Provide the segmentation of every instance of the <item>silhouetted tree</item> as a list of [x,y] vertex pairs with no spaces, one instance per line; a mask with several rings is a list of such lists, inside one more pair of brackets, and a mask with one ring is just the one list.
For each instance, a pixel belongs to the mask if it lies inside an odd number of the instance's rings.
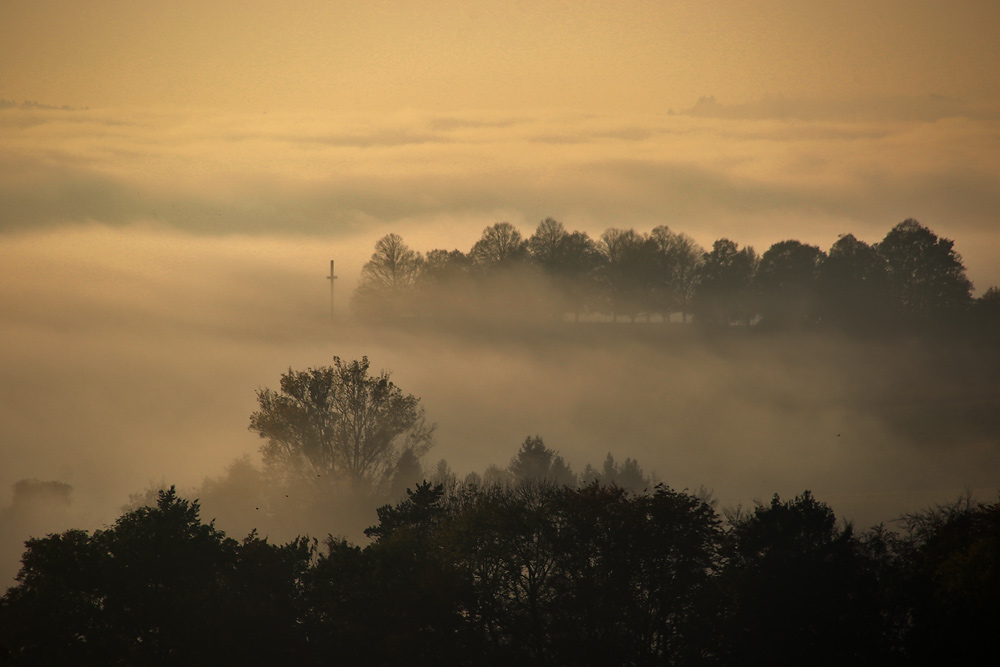
[[902,591],[908,596],[911,628],[908,637],[909,655],[919,658],[927,664],[975,664],[993,652],[995,632],[1000,616],[996,602],[1000,594],[1000,502],[989,504],[976,503],[968,494],[955,502],[937,506],[925,511],[907,515],[903,519],[912,541],[913,549],[909,574]]
[[447,509],[444,504],[446,498],[445,485],[423,481],[413,489],[407,489],[405,498],[394,504],[387,504],[377,509],[378,525],[365,529],[365,534],[378,542],[386,540],[401,530],[411,531],[420,539],[428,538],[428,531],[447,516]]
[[565,489],[556,496],[555,511],[558,529],[554,543],[557,554],[554,587],[562,604],[556,608],[553,623],[553,652],[565,664],[594,665],[617,664],[702,664],[714,651],[710,607],[705,602],[719,542],[719,520],[710,506],[690,495],[659,486],[651,494],[633,494],[617,486],[594,484],[578,489]]
[[526,242],[526,249],[533,262],[548,271],[553,271],[560,262],[564,243],[569,235],[562,223],[551,218],[545,218],[538,226],[535,232]]
[[[240,543],[200,519],[200,504],[179,498],[173,488],[157,492],[154,505],[129,509],[112,527],[92,533],[76,530],[28,540],[17,582],[0,600],[0,657],[14,665],[327,664],[332,656],[355,665],[435,664],[832,665],[979,664],[992,650],[1000,585],[1000,503],[974,503],[970,497],[904,517],[902,536],[880,526],[859,537],[810,493],[728,514],[727,532],[705,498],[660,486],[637,493],[598,480],[581,487],[559,486],[538,476],[557,457],[537,438],[528,438],[512,465],[511,483],[415,484],[400,501],[380,507],[365,549],[330,536],[325,555],[306,537],[276,547],[253,531]],[[609,455],[606,470],[621,471]]]
[[421,263],[421,256],[407,246],[399,235],[392,233],[381,238],[376,244],[374,253],[362,269],[361,285],[369,285],[378,290],[396,291],[410,287],[418,274]]
[[703,260],[704,251],[693,239],[682,233],[675,233],[665,226],[658,226],[652,230],[650,237],[659,251],[660,271],[655,287],[657,304],[664,316],[680,311],[685,322],[690,311],[697,283],[699,268]]
[[655,311],[654,289],[657,279],[658,258],[656,244],[646,236],[639,234],[633,229],[610,228],[602,234],[597,246],[603,260],[599,270],[606,296],[608,312],[615,321],[619,315],[625,315],[634,321],[637,314]]
[[518,453],[511,461],[508,468],[513,476],[515,482],[530,480],[547,480],[559,486],[576,484],[576,476],[558,453],[546,447],[540,436],[527,437],[521,447]]
[[423,262],[421,255],[410,249],[399,235],[391,233],[378,240],[371,258],[362,268],[361,278],[352,302],[353,308],[366,315],[400,315],[412,310],[411,293]]
[[961,257],[954,249],[954,241],[939,237],[914,219],[908,219],[894,226],[877,246],[877,251],[886,263],[890,294],[901,318],[908,323],[928,323],[958,316],[970,305],[972,284],[966,277]]
[[22,479],[13,484],[11,503],[8,507],[0,507],[0,581],[5,582],[11,581],[16,573],[18,559],[23,549],[23,541],[32,535],[33,531],[52,532],[63,530],[73,525],[72,487],[62,482],[31,479]]
[[580,314],[594,307],[597,294],[596,272],[601,263],[601,256],[594,241],[584,232],[575,231],[563,237],[554,262],[549,269],[549,274],[555,281],[556,287],[561,293],[574,317],[578,322]]
[[301,371],[290,370],[281,377],[280,392],[265,388],[257,392],[259,409],[251,415],[249,428],[267,441],[261,448],[266,463],[293,477],[308,479],[326,476],[350,482],[356,489],[370,493],[382,492],[396,470],[401,455],[408,450],[419,459],[431,446],[434,426],[426,423],[419,398],[402,392],[391,380],[387,370],[371,376],[367,357],[344,364],[339,357],[334,357],[334,365]]
[[485,228],[481,237],[475,244],[471,250],[470,255],[474,263],[478,266],[487,268],[506,266],[521,260],[526,256],[525,242],[517,229],[508,222],[498,222]]
[[821,317],[825,325],[854,331],[873,330],[885,324],[888,306],[888,278],[885,260],[875,248],[849,234],[843,234],[831,247],[820,267],[818,288],[821,301]]
[[654,480],[645,475],[637,460],[628,458],[621,464],[616,463],[614,458],[609,451],[599,471],[588,463],[581,476],[581,482],[585,484],[594,483],[606,486],[613,485],[623,489],[634,491],[644,491],[654,486]]
[[721,239],[714,242],[712,250],[704,255],[699,272],[697,289],[694,300],[694,311],[702,323],[728,325],[738,321],[749,325],[756,311],[749,290],[759,262],[754,249],[748,246],[739,250],[736,243],[728,239]]
[[199,518],[199,504],[179,498],[173,488],[160,493],[155,507],[141,507],[122,516],[112,528],[91,534],[77,530],[28,541],[17,585],[3,597],[3,636],[12,650],[13,663],[29,665],[66,664],[171,664],[214,665],[235,661],[241,664],[271,664],[280,657],[296,659],[303,644],[299,629],[301,584],[312,553],[308,543],[303,539],[277,548],[252,535],[241,545]]
[[815,665],[884,664],[887,650],[878,601],[878,586],[873,566],[850,526],[838,527],[833,511],[807,492],[784,503],[776,494],[769,505],[759,505],[752,513],[731,515],[722,584],[730,618],[722,631],[729,649],[725,662],[729,664],[811,664]]
[[819,315],[819,300],[818,287],[819,271],[825,255],[818,247],[804,244],[793,239],[773,244],[761,257],[754,279],[762,323],[770,326],[785,327],[815,324]]
[[365,531],[375,542],[360,551],[339,540],[328,540],[329,554],[317,563],[315,580],[317,601],[321,613],[314,633],[326,646],[325,656],[336,655],[357,664],[396,665],[405,663],[455,665],[472,663],[468,624],[461,611],[467,600],[468,582],[461,576],[452,559],[442,552],[441,525],[451,517],[444,487],[424,482],[406,493],[407,497],[395,505],[386,505],[378,509],[379,523]]
[[1000,338],[1000,288],[992,285],[973,303],[973,325],[983,336],[995,340]]
[[460,251],[456,249],[449,251],[442,249],[434,249],[427,253],[418,277],[418,282],[425,284],[439,284],[465,279],[472,264],[471,258]]

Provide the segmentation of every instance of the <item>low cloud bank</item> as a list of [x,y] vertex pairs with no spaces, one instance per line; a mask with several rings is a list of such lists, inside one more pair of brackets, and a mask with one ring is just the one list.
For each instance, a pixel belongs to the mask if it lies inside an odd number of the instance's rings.
[[[817,335],[699,338],[682,328],[655,325],[575,326],[569,323],[536,328],[368,327],[352,322],[344,307],[368,250],[334,239],[191,236],[167,229],[90,227],[7,237],[0,259],[14,277],[0,285],[0,343],[5,381],[0,389],[0,418],[6,426],[0,456],[0,506],[10,505],[13,485],[23,479],[55,480],[72,486],[72,522],[89,528],[111,521],[132,494],[163,483],[194,490],[245,455],[256,461],[259,442],[246,428],[259,386],[276,386],[282,371],[330,364],[333,354],[349,360],[368,355],[374,368],[390,368],[398,385],[421,398],[429,418],[440,425],[426,467],[443,458],[460,475],[509,462],[526,435],[540,434],[577,472],[612,453],[619,461],[630,456],[674,488],[712,488],[724,504],[812,489],[847,518],[864,525],[954,497],[966,487],[988,492],[995,486],[1000,364],[995,350],[939,347],[918,341],[857,341]],[[360,509],[342,527],[313,517],[286,530],[353,530],[367,520]],[[338,265],[338,320],[329,321],[329,283],[324,279],[330,257],[345,258]],[[3,536],[15,544],[45,526],[40,523]],[[237,530],[255,521],[247,499],[248,517],[227,509]],[[237,494],[219,503],[245,501]]]
[[[438,245],[462,244],[490,223],[503,219],[529,228],[548,215],[595,234],[610,226],[650,228],[661,223],[692,235],[705,246],[724,235],[757,246],[792,237],[825,247],[846,231],[871,242],[894,223],[913,216],[949,238],[978,238],[967,250],[976,283],[1000,283],[1000,251],[994,234],[1000,164],[991,146],[997,135],[997,114],[972,112],[956,102],[932,98],[923,101],[891,100],[871,105],[847,100],[810,103],[783,100],[735,107],[707,99],[686,114],[656,115],[545,113],[402,113],[365,116],[296,113],[250,114],[186,111],[0,109],[0,230],[7,233],[93,222],[128,227],[141,220],[200,234],[293,234],[350,238],[397,229],[434,236]],[[853,113],[854,108],[949,109],[932,114]],[[827,114],[793,113],[798,108],[829,110]]]

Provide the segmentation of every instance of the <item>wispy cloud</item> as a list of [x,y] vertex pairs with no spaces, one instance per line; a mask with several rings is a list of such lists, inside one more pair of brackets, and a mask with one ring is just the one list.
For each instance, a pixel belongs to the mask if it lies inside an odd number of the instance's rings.
[[[9,232],[91,221],[115,225],[152,222],[202,234],[263,233],[369,235],[392,229],[414,229],[436,245],[461,246],[500,216],[529,229],[549,214],[596,235],[609,226],[672,226],[708,243],[724,234],[761,247],[790,236],[826,247],[845,231],[875,242],[895,221],[914,216],[949,238],[982,238],[995,228],[1000,176],[1000,119],[984,114],[952,114],[953,101],[932,99],[928,104],[940,112],[901,114],[907,106],[899,100],[882,101],[883,113],[853,114],[854,100],[821,105],[776,100],[734,107],[704,101],[695,106],[699,113],[651,116],[566,113],[400,113],[371,116],[309,113],[233,114],[186,111],[137,112],[94,110],[73,112],[12,108],[0,113],[0,228]],[[999,253],[995,242],[966,255],[985,264]],[[979,283],[999,282],[988,266],[970,266]]]
[[785,119],[812,120],[827,119],[931,122],[947,118],[963,117],[996,119],[1000,114],[991,106],[971,105],[960,100],[943,95],[931,94],[922,97],[904,96],[872,96],[849,98],[796,99],[777,96],[746,103],[727,103],[717,100],[715,96],[703,96],[693,106],[677,113],[696,117],[741,120],[762,119]]

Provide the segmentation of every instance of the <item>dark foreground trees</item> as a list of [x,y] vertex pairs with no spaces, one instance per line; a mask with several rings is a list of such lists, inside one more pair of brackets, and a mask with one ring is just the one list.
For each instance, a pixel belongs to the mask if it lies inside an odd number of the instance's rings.
[[699,497],[662,486],[640,494],[597,483],[575,488],[528,480],[510,485],[457,485],[453,491],[424,482],[398,503],[381,507],[365,548],[331,537],[322,555],[304,537],[278,547],[252,534],[240,543],[200,520],[198,503],[180,499],[172,489],[160,493],[155,505],[127,512],[113,527],[92,533],[76,530],[28,541],[18,582],[0,601],[0,654],[15,665],[299,664],[580,665],[844,665],[974,664],[992,649],[1000,587],[1000,504],[961,503],[910,516],[904,534],[877,529],[858,535],[809,493],[721,517]]
[[173,489],[160,492],[156,506],[137,509],[122,516],[113,527],[92,533],[76,530],[28,541],[16,585],[4,596],[0,619],[3,645],[15,665],[166,665],[275,664],[301,654],[305,647],[299,625],[302,588],[313,551],[305,537],[283,546],[272,545],[252,534],[240,543],[200,520],[198,503],[180,499]]
[[723,621],[731,664],[763,665],[768,664],[856,665],[880,663],[891,655],[890,635],[885,630],[879,602],[879,583],[875,575],[876,564],[849,525],[839,525],[832,510],[807,492],[787,502],[775,495],[769,505],[760,505],[752,512],[730,517],[731,528],[724,547],[726,566],[719,582],[725,611]]

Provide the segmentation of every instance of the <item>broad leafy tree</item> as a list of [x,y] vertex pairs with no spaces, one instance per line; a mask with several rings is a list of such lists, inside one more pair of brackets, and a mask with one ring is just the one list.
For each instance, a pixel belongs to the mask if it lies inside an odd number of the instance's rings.
[[155,506],[138,508],[122,516],[111,528],[92,533],[76,530],[28,541],[17,583],[3,598],[1,631],[14,665],[168,665],[267,664],[301,657],[304,644],[299,621],[302,616],[302,585],[313,551],[304,538],[277,548],[253,534],[240,543],[200,520],[198,503],[184,500],[172,488],[159,493]]
[[633,229],[610,228],[602,234],[597,246],[603,260],[599,270],[606,296],[607,310],[615,321],[619,315],[624,315],[633,320],[641,313],[648,314],[657,309],[654,303],[655,287],[657,280],[658,261],[656,244],[647,236],[638,233]]
[[553,542],[558,555],[553,585],[561,602],[552,621],[555,651],[566,663],[588,665],[617,664],[702,664],[714,652],[709,588],[719,542],[719,520],[712,508],[691,495],[659,486],[652,493],[632,494],[619,487],[594,484],[578,489],[567,489],[557,495],[555,507],[559,530]]
[[849,234],[843,234],[831,247],[820,268],[819,275],[819,291],[821,303],[820,316],[826,326],[851,330],[872,330],[884,324],[888,305],[888,280],[885,260],[875,248]]
[[730,515],[730,530],[725,552],[725,567],[720,584],[727,599],[728,620],[721,635],[726,638],[728,664],[811,664],[815,665],[882,664],[884,635],[878,601],[878,585],[872,564],[850,526],[839,525],[832,510],[807,491],[790,501],[782,501],[776,494],[768,505],[759,505],[751,513]]
[[699,273],[698,285],[694,301],[695,312],[700,321],[707,324],[727,325],[739,322],[749,324],[756,312],[751,286],[759,261],[755,251],[749,246],[739,249],[736,243],[728,239],[721,239],[714,242],[712,250],[704,254]]
[[547,218],[538,225],[535,232],[526,242],[526,248],[533,262],[549,272],[555,270],[561,262],[563,251],[563,247],[569,235],[562,223],[551,218]]
[[997,599],[1000,594],[1000,501],[990,504],[976,503],[967,495],[957,501],[905,516],[903,521],[911,537],[914,550],[910,559],[908,576],[896,594],[903,593],[908,604],[908,619],[912,629],[908,636],[910,654],[921,658],[927,664],[975,664],[994,651],[996,626],[1000,621]]
[[698,270],[703,260],[704,250],[690,237],[685,234],[673,232],[666,226],[658,226],[651,231],[650,237],[659,251],[660,271],[656,285],[658,305],[664,315],[679,311],[685,321],[691,308],[698,278]]
[[510,222],[498,222],[485,228],[481,237],[472,248],[470,254],[475,265],[486,268],[505,267],[524,259],[526,255],[526,244],[520,232]]
[[266,464],[293,478],[305,479],[329,477],[336,481],[347,481],[358,490],[373,493],[386,491],[403,453],[408,451],[418,459],[431,447],[434,426],[427,424],[419,398],[405,393],[391,381],[388,371],[370,374],[368,357],[346,363],[334,356],[334,365],[301,371],[290,370],[281,377],[279,390],[264,388],[257,392],[259,409],[251,415],[249,428],[267,441],[261,448]]
[[927,323],[958,315],[970,305],[972,284],[967,278],[961,257],[954,249],[954,241],[940,237],[914,219],[908,219],[894,226],[877,246],[877,251],[886,264],[890,294],[903,322]]
[[555,289],[560,301],[557,307],[573,313],[577,321],[581,313],[593,306],[596,294],[596,270],[601,264],[601,256],[596,245],[585,232],[567,232],[559,221],[548,218],[540,223],[535,233],[526,243],[532,262],[539,267]]
[[362,269],[361,284],[377,290],[396,291],[411,287],[418,274],[422,257],[410,248],[399,235],[392,233],[381,238],[376,244],[374,253]]
[[754,279],[760,312],[764,326],[791,327],[817,323],[819,318],[819,295],[818,285],[820,268],[825,255],[819,248],[793,240],[787,240],[772,245],[761,257]]
[[412,311],[412,290],[419,274],[423,261],[421,255],[409,248],[399,235],[392,233],[380,238],[370,259],[363,267],[360,281],[352,303],[353,307],[359,312],[366,315],[399,315]]

